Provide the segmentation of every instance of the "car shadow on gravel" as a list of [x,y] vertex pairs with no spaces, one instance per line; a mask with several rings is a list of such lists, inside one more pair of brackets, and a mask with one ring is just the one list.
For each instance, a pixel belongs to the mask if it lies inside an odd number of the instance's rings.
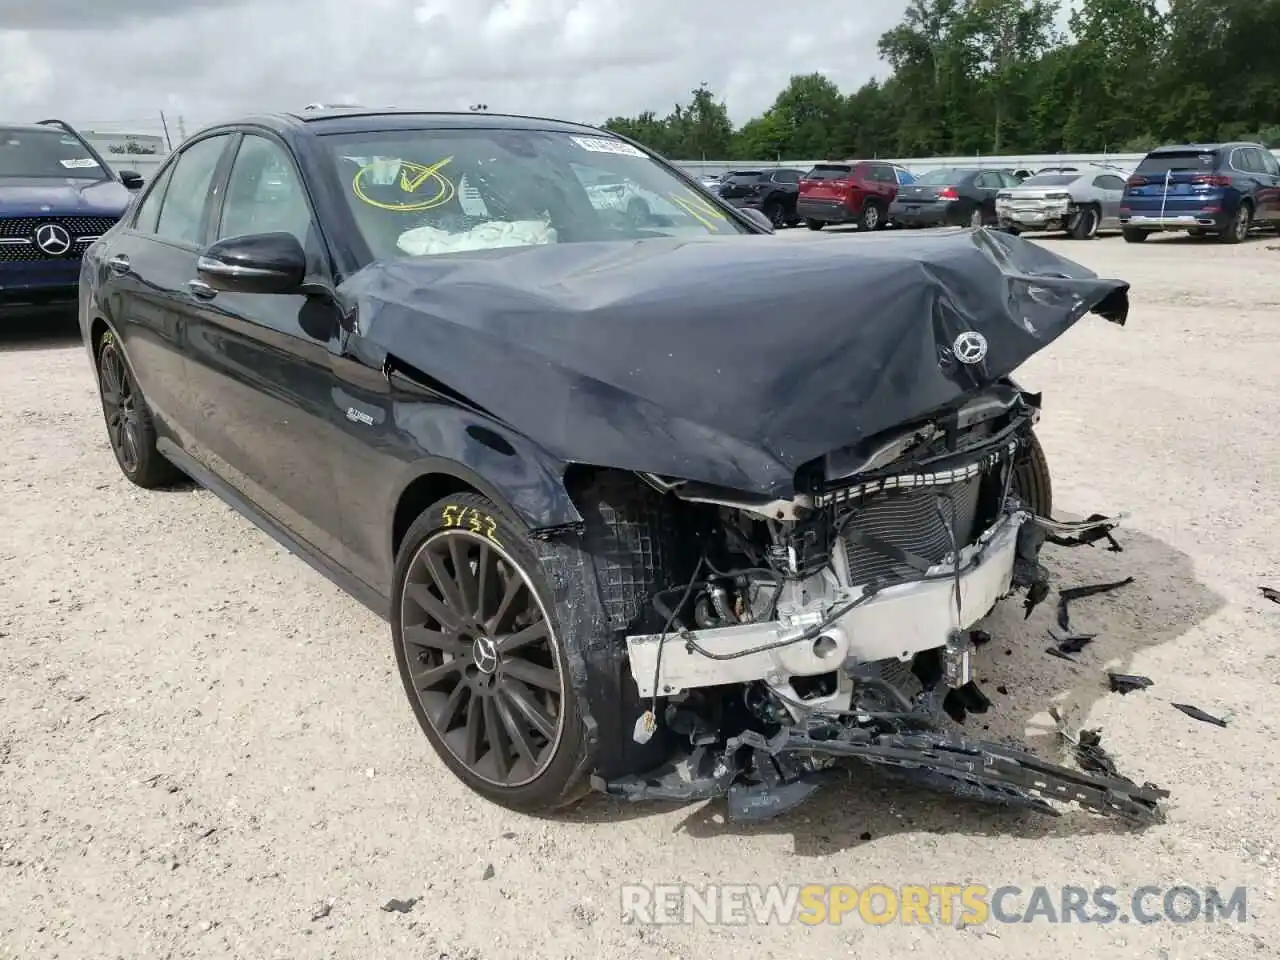
[[80,347],[82,342],[75,312],[54,311],[49,313],[0,320],[0,352],[16,352],[30,350],[67,349]]
[[[1053,705],[1073,728],[1082,724],[1100,698],[1121,696],[1109,691],[1107,672],[1130,673],[1137,653],[1173,641],[1217,612],[1227,601],[1196,580],[1191,557],[1140,531],[1122,526],[1115,532],[1124,552],[1097,547],[1046,547],[1041,558],[1052,574],[1054,591],[1025,621],[1020,597],[1010,597],[981,625],[993,639],[979,648],[974,677],[993,703],[987,714],[970,716],[962,729],[971,738],[1017,744],[1052,762],[1075,766],[1047,711]],[[967,801],[950,795],[895,783],[875,770],[853,764],[849,781],[828,786],[789,814],[757,825],[728,822],[723,800],[692,806],[676,831],[698,837],[792,834],[797,856],[822,856],[857,846],[877,837],[904,832],[1033,838],[1131,833],[1144,828],[1071,808],[1055,817]],[[1098,635],[1070,662],[1047,654],[1051,630],[1063,634],[1056,622],[1057,589],[1121,580],[1133,575],[1134,582],[1114,592],[1074,601],[1069,608],[1072,631]],[[556,818],[564,822],[593,822],[634,818],[673,810],[672,804],[629,804],[594,796]],[[1160,770],[1128,768],[1142,763],[1122,750],[1115,758],[1121,774],[1171,790],[1176,803],[1179,784],[1165,781]],[[1101,743],[1107,747],[1108,735],[1104,726]]]

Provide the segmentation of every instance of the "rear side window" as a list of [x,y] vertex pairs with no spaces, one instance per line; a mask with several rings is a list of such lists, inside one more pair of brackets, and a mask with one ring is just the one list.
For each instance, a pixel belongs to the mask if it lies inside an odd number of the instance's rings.
[[1124,189],[1125,181],[1116,175],[1104,174],[1095,178],[1094,182],[1094,186],[1105,190],[1119,191]]
[[161,207],[165,193],[173,172],[174,166],[170,164],[161,177],[154,181],[150,190],[147,194],[140,207],[135,222],[135,229],[141,232],[150,234],[155,232]]
[[1267,173],[1273,175],[1280,175],[1280,163],[1270,151],[1265,150],[1261,152],[1264,168]]
[[774,173],[773,178],[774,182],[781,183],[796,183],[799,178],[798,172],[790,170],[779,170]]
[[820,164],[814,166],[804,177],[809,180],[830,180],[848,178],[852,170],[852,166],[845,164]]
[[184,151],[174,167],[158,221],[156,235],[161,238],[184,244],[196,245],[200,244],[203,215],[215,172],[228,139],[225,134],[199,141]]
[[759,171],[734,171],[726,179],[732,182],[753,182],[759,179],[764,175]]
[[952,185],[963,179],[966,172],[955,168],[939,168],[924,173],[916,179],[915,183],[922,185]]
[[1134,173],[1145,176],[1162,175],[1168,173],[1203,172],[1212,171],[1218,163],[1219,155],[1217,151],[1171,151],[1149,155],[1141,161]]
[[1065,186],[1074,182],[1079,177],[1079,173],[1053,173],[1051,174],[1038,174],[1022,181],[1021,185],[1031,187]]

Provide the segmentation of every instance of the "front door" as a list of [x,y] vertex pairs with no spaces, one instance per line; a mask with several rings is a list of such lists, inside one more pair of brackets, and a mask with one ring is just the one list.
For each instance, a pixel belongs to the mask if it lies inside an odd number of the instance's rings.
[[[328,337],[336,325],[336,307],[324,297],[295,294],[254,294],[204,289],[198,294],[200,303],[187,335],[190,388],[196,408],[196,455],[204,464],[294,535],[345,568],[341,517],[333,482],[332,451],[346,411],[336,405]],[[270,232],[292,232],[308,252],[315,275],[328,275],[327,262],[308,199],[289,151],[277,139],[246,133],[236,149],[222,203],[208,234],[210,240]]]
[[107,311],[112,317],[149,406],[162,427],[181,445],[190,450],[192,414],[184,353],[186,330],[195,303],[186,283],[194,274],[211,185],[231,137],[223,135],[196,141],[185,148],[146,195],[133,221],[112,239],[106,259],[110,276],[104,287]]

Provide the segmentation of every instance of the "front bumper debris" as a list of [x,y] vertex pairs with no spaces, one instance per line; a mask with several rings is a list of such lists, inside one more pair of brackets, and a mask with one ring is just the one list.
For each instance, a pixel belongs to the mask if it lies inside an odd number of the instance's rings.
[[752,821],[771,819],[791,809],[844,771],[830,764],[815,765],[814,759],[860,760],[923,787],[978,801],[1060,815],[1051,802],[1074,804],[1089,811],[1142,824],[1164,820],[1159,803],[1170,793],[1149,783],[1140,785],[1118,774],[1087,773],[1058,765],[1011,747],[935,730],[876,730],[835,724],[809,730],[786,728],[770,739],[750,730],[726,742],[721,751],[704,745],[644,777],[631,776],[607,782],[593,777],[593,786],[603,793],[633,801],[656,800],[687,802],[728,797],[730,819]]

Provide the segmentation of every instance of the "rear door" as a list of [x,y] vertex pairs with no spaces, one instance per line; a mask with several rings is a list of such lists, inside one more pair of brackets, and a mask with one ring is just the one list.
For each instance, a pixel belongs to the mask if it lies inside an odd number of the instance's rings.
[[1093,179],[1092,183],[1099,199],[1101,210],[1101,218],[1099,226],[1105,228],[1113,228],[1119,225],[1119,213],[1125,185],[1124,179],[1115,174],[1100,174]]
[[106,257],[110,274],[106,292],[107,305],[145,397],[166,428],[185,449],[192,449],[194,413],[188,388],[187,366],[183,358],[188,325],[196,302],[186,284],[194,276],[200,236],[206,222],[215,177],[232,137],[224,133],[187,144],[143,198],[134,220],[116,236]]
[[973,179],[973,188],[985,219],[991,219],[995,217],[995,197],[1005,185],[1000,172],[987,170],[978,172]]
[[1247,185],[1248,193],[1254,200],[1254,221],[1267,222],[1277,219],[1278,205],[1276,195],[1276,178],[1272,174],[1265,159],[1269,157],[1274,165],[1274,158],[1264,149],[1253,147],[1240,147],[1232,152],[1231,164],[1237,176],[1243,179],[1242,187]]
[[1183,218],[1193,225],[1198,213],[1206,207],[1220,202],[1229,179],[1219,171],[1220,154],[1217,149],[1161,151],[1147,155],[1129,180],[1128,201],[1131,216],[1155,218]]
[[1274,222],[1280,222],[1280,163],[1269,150],[1262,149],[1258,151],[1266,179],[1266,190],[1267,196],[1266,207],[1269,212],[1268,219]]
[[[255,294],[205,290],[188,336],[191,390],[197,406],[197,449],[201,460],[281,525],[332,560],[348,568],[331,460],[347,414],[334,383],[329,345],[337,326],[336,308],[329,299],[298,294]],[[277,231],[293,234],[308,252],[313,277],[329,278],[328,256],[315,223],[312,204],[287,146],[264,131],[245,132],[235,151],[220,208],[215,212],[208,241]]]

